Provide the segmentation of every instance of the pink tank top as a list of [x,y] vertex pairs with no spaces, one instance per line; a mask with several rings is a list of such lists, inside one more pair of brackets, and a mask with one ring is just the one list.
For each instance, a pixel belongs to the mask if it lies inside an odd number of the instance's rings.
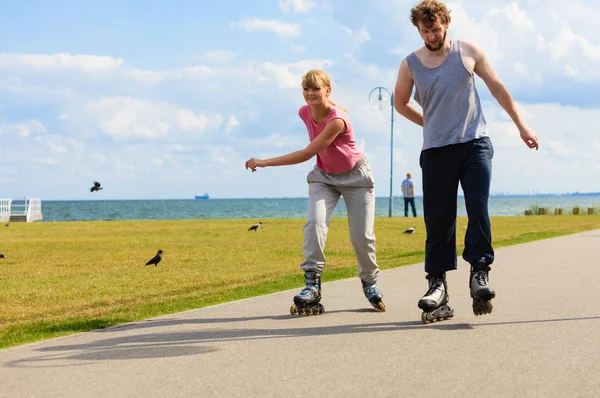
[[333,107],[326,120],[320,123],[316,123],[311,116],[309,105],[304,105],[299,110],[298,114],[307,127],[309,138],[311,143],[323,130],[329,121],[338,118],[343,120],[346,126],[345,130],[336,137],[331,144],[317,155],[316,165],[327,173],[336,173],[349,171],[353,168],[357,161],[363,157],[363,152],[356,144],[352,126],[346,113],[338,107]]

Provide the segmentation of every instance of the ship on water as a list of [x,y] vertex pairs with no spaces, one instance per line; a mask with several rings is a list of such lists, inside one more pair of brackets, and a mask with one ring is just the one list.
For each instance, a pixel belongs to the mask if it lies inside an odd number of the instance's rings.
[[206,193],[203,195],[195,195],[195,199],[208,199],[210,198],[208,194]]

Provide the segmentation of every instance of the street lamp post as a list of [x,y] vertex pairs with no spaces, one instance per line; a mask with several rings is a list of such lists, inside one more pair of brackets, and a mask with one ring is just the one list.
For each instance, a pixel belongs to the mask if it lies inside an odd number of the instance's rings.
[[376,91],[378,92],[377,99],[380,105],[383,101],[382,90],[386,92],[390,96],[391,116],[390,142],[390,180],[389,203],[389,216],[391,219],[392,215],[393,191],[392,189],[393,185],[393,136],[394,114],[394,94],[390,92],[390,91],[383,87],[376,87],[369,93],[369,102],[371,99],[371,95]]

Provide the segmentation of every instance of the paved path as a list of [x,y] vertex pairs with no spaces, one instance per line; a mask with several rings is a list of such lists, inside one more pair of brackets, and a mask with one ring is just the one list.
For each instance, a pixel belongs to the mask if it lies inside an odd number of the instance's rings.
[[373,312],[367,304],[356,278],[323,284],[325,314],[313,317],[290,317],[288,310],[294,290],[186,312],[149,320],[0,351],[0,397],[362,397],[367,396],[396,397],[596,397],[600,392],[600,296],[597,284],[600,279],[600,230],[500,249],[491,274],[491,282],[497,293],[493,314],[477,317],[472,314],[468,288],[468,266],[461,259],[458,271],[448,274],[451,301],[456,311],[452,320],[426,325],[421,324],[416,302],[426,289],[422,264],[382,272],[380,282],[388,308],[386,313]]

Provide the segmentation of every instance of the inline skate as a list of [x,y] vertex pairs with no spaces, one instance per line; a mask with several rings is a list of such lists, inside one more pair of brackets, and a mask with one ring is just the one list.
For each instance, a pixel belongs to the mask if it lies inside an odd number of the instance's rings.
[[372,283],[368,283],[361,280],[363,291],[366,298],[368,299],[370,303],[377,311],[384,312],[386,311],[386,307],[382,300],[383,295],[376,284],[376,281]]
[[454,316],[454,310],[448,305],[449,297],[445,275],[444,273],[441,277],[434,277],[429,275],[426,277],[429,282],[429,288],[425,295],[418,301],[418,307],[423,310],[421,319],[424,324],[429,323],[450,318]]
[[306,286],[302,289],[300,293],[293,298],[294,302],[290,308],[291,315],[318,315],[324,312],[324,306],[320,303],[321,297],[321,275],[315,272],[310,271],[305,273],[305,280]]
[[473,300],[473,311],[475,315],[482,315],[491,313],[493,308],[491,300],[495,297],[495,291],[488,285],[489,279],[489,272],[491,269],[484,258],[482,258],[471,265],[470,280],[469,279],[470,294]]

